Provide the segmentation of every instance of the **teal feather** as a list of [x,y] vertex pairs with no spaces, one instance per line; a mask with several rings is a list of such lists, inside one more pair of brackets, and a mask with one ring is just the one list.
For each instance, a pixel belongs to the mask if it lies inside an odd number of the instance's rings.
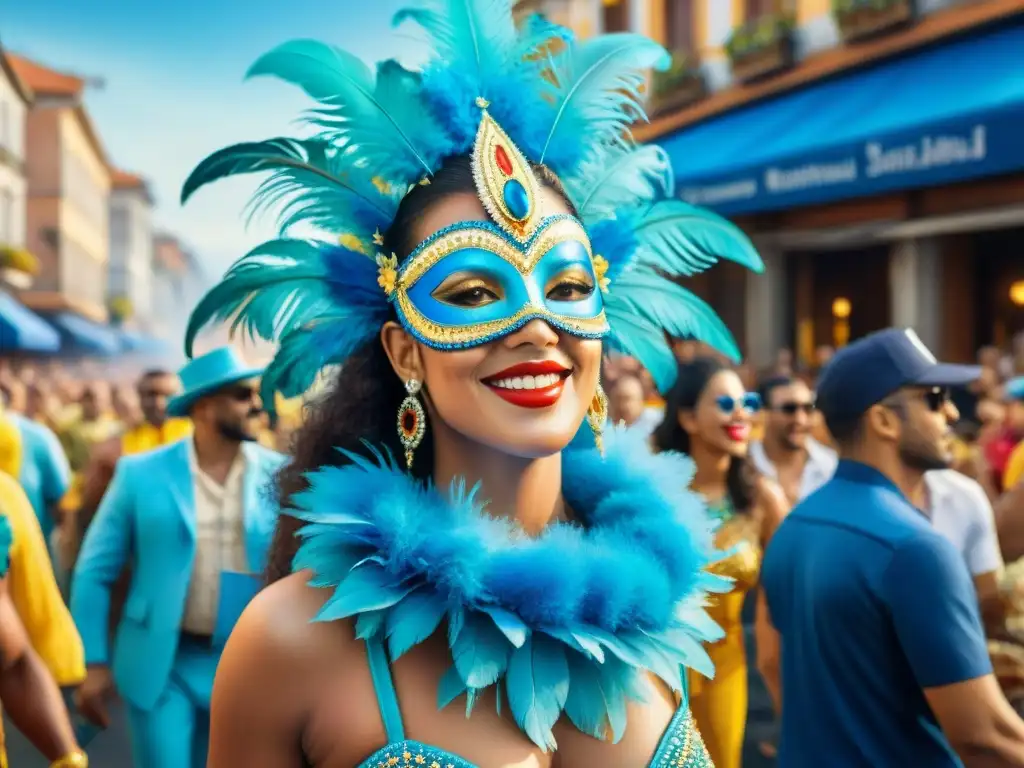
[[567,52],[554,58],[556,84],[552,90],[556,100],[554,116],[538,161],[544,164],[551,148],[565,142],[567,136],[577,143],[585,134],[591,146],[596,147],[624,143],[634,121],[644,118],[642,89],[647,84],[647,70],[653,68],[664,69],[670,62],[670,57],[664,48],[646,37],[629,33],[618,33],[595,37],[571,46]]
[[463,628],[451,649],[453,661],[468,689],[483,689],[495,683],[506,671],[512,647],[506,638],[490,620],[477,614],[469,615]]
[[385,621],[388,612],[385,610],[376,610],[358,614],[356,618],[355,627],[356,637],[361,640],[366,640],[378,634]]
[[513,613],[495,606],[482,606],[481,610],[488,615],[497,627],[514,647],[519,648],[524,644],[529,632],[527,625]]
[[200,188],[223,178],[245,174],[269,172],[273,174],[256,191],[250,209],[250,217],[272,205],[286,201],[286,210],[279,215],[282,230],[301,221],[329,232],[352,232],[354,222],[360,223],[358,234],[372,233],[378,228],[386,228],[397,211],[398,200],[381,192],[373,184],[368,174],[324,141],[277,138],[265,141],[240,143],[214,152],[198,164],[182,186],[181,201],[183,205]]
[[564,181],[566,190],[585,223],[595,222],[614,215],[621,208],[641,205],[672,194],[673,178],[671,162],[666,152],[656,144],[634,148],[609,147],[605,152],[582,163],[578,171]]
[[576,728],[582,732],[595,738],[602,738],[609,724],[607,715],[609,704],[602,687],[600,670],[576,652],[566,653],[570,677],[570,684],[565,706],[565,713]]
[[557,746],[551,730],[559,718],[568,697],[570,680],[566,651],[562,645],[542,635],[534,635],[527,639],[523,646],[512,653],[505,682],[510,708],[517,723],[532,741],[548,751],[553,751]]
[[631,311],[634,316],[674,338],[694,338],[708,344],[734,360],[740,360],[739,352],[731,333],[712,308],[699,298],[681,286],[659,275],[637,270],[624,275],[614,284],[606,302],[606,308],[610,304],[625,311]]
[[0,514],[0,578],[4,578],[7,576],[10,564],[10,551],[13,544],[13,532],[9,520],[5,514]]
[[[407,183],[432,174],[445,147],[436,145],[442,131],[431,131],[431,122],[415,88],[410,87],[406,75],[415,79],[413,73],[400,74],[397,62],[381,70],[385,74],[379,85],[368,65],[358,57],[339,48],[312,40],[294,40],[281,45],[259,58],[248,71],[247,77],[271,75],[300,87],[310,96],[320,102],[322,107],[311,115],[312,122],[331,129],[333,140],[350,152],[357,152],[361,161],[374,169],[375,173],[390,181]],[[413,114],[417,122],[409,122]]]
[[442,599],[435,594],[421,590],[411,594],[391,609],[387,619],[387,636],[392,660],[396,660],[406,653],[409,649],[430,637],[437,629],[446,612],[446,607]]
[[412,590],[407,587],[394,586],[390,576],[380,568],[369,566],[352,570],[347,578],[339,584],[333,595],[326,602],[316,616],[316,621],[332,621],[347,618],[366,611],[374,611],[390,608],[404,598]]
[[185,334],[185,350],[190,356],[194,340],[203,327],[212,322],[232,320],[232,333],[241,327],[249,337],[273,339],[333,308],[327,285],[328,273],[318,246],[310,241],[291,239],[278,239],[259,245],[235,263],[220,282],[207,293],[192,312]]
[[448,669],[442,677],[438,687],[437,704],[439,709],[445,708],[461,695],[467,692],[467,688],[461,676],[453,663]]
[[453,646],[461,633],[465,623],[466,611],[460,607],[451,607],[448,612],[448,634],[449,646]]
[[677,200],[661,200],[645,210],[635,223],[634,234],[638,242],[637,259],[639,265],[650,267],[674,276],[689,276],[703,271],[721,259],[732,261],[755,272],[763,272],[763,262],[747,236],[732,223],[711,212]]
[[635,316],[631,305],[627,302],[614,299],[614,286],[612,292],[605,299],[605,311],[611,330],[605,341],[607,349],[637,359],[651,374],[656,386],[661,393],[669,391],[677,375],[678,363],[666,338],[664,330],[652,325],[645,319]]
[[413,21],[426,32],[432,44],[435,60],[443,62],[445,67],[463,74],[480,84],[507,71],[513,60],[513,54],[517,49],[517,36],[507,0],[420,0],[417,5],[399,10],[393,17],[392,26],[398,26],[407,21]]

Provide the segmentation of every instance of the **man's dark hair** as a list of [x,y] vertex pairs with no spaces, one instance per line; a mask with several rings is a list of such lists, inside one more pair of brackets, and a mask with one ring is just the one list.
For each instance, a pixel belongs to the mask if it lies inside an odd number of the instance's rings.
[[770,405],[772,393],[777,389],[791,385],[801,380],[794,376],[782,374],[773,374],[761,380],[757,390],[762,402],[767,409]]
[[154,378],[177,375],[170,370],[161,368],[146,369],[140,376],[138,380],[143,381]]

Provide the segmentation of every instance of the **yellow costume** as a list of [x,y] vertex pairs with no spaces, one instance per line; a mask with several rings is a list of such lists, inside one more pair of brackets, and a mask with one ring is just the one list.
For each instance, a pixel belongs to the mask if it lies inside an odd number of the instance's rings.
[[1014,449],[1009,458],[1003,476],[1003,488],[1008,491],[1024,479],[1024,441],[1020,441]]
[[748,698],[748,673],[741,613],[746,594],[757,585],[762,554],[756,525],[748,516],[735,514],[730,503],[726,502],[719,505],[709,504],[709,510],[723,520],[716,538],[717,547],[729,554],[713,568],[715,573],[735,579],[734,589],[727,594],[717,596],[708,613],[725,631],[724,638],[706,648],[715,666],[715,677],[711,681],[690,672],[691,710],[715,768],[738,768],[741,764]]
[[10,524],[13,540],[10,553],[10,568],[8,576],[8,590],[15,608],[25,626],[32,646],[60,686],[76,685],[85,678],[84,653],[82,643],[56,582],[44,537],[34,510],[18,483],[7,474],[0,473],[0,512],[6,516]]
[[152,450],[184,438],[190,435],[192,431],[191,420],[184,418],[167,419],[159,428],[146,422],[124,433],[122,437],[122,455],[129,455]]

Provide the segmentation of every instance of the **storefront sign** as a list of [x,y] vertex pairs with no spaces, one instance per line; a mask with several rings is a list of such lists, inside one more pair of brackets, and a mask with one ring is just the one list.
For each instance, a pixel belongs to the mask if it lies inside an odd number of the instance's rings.
[[687,179],[680,174],[676,189],[683,200],[728,214],[752,213],[827,202],[887,192],[945,184],[1024,169],[1024,141],[1021,137],[1024,114],[1024,108],[981,119],[964,120],[925,127],[914,132],[904,132],[866,140],[859,144],[782,160],[719,177]]

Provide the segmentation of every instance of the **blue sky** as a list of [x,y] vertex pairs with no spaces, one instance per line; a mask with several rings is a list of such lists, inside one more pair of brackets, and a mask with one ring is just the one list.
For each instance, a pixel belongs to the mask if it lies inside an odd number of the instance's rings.
[[273,233],[270,220],[244,224],[243,207],[256,182],[253,178],[224,181],[199,192],[184,209],[178,203],[179,187],[193,166],[209,152],[232,143],[296,133],[295,119],[309,103],[301,91],[264,77],[243,83],[245,70],[259,55],[286,40],[308,36],[341,45],[371,62],[396,56],[415,63],[423,48],[409,33],[390,30],[390,17],[403,0],[179,0],[160,4],[135,0],[0,0],[0,39],[6,47],[52,67],[104,80],[104,86],[89,90],[87,104],[105,146],[115,165],[149,178],[157,200],[156,223],[194,248],[210,275],[219,275],[232,260]]

